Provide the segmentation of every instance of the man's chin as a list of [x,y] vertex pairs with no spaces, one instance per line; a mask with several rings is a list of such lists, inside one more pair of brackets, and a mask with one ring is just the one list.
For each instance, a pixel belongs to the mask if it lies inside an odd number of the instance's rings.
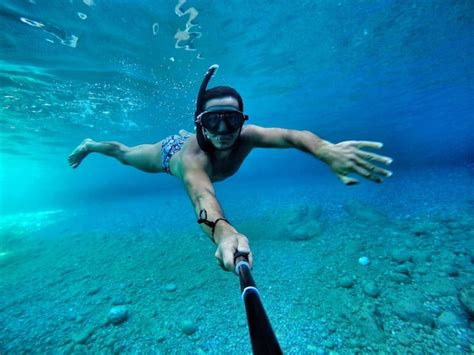
[[214,143],[214,146],[219,150],[224,150],[228,149],[232,147],[232,143],[231,141],[229,142],[218,142]]
[[224,139],[222,140],[213,140],[213,144],[217,150],[225,150],[230,148],[233,146],[234,140],[232,139]]

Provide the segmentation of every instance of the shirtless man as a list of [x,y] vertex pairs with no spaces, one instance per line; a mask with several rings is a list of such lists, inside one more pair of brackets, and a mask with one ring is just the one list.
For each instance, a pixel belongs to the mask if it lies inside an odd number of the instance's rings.
[[157,143],[128,147],[118,142],[98,142],[86,138],[71,154],[68,159],[72,168],[76,168],[89,153],[99,153],[116,158],[125,165],[129,165],[146,172],[155,173],[166,172],[180,179],[183,183],[193,205],[201,227],[217,246],[215,257],[225,270],[234,270],[234,254],[238,252],[248,254],[249,263],[252,267],[253,260],[247,237],[237,231],[224,217],[223,211],[215,195],[213,182],[224,180],[236,173],[242,163],[253,148],[296,148],[311,155],[327,164],[340,180],[347,185],[355,185],[358,181],[347,174],[354,173],[378,183],[382,182],[382,177],[389,177],[392,173],[373,164],[373,162],[388,164],[392,162],[390,158],[362,150],[361,148],[381,149],[382,143],[366,141],[347,141],[336,144],[323,140],[311,132],[276,128],[265,128],[254,125],[243,125],[248,116],[243,114],[243,100],[237,91],[227,86],[220,86],[207,90],[207,85],[218,66],[213,64],[208,70],[201,85],[198,95],[195,116],[195,124],[196,134],[191,134],[183,130]]

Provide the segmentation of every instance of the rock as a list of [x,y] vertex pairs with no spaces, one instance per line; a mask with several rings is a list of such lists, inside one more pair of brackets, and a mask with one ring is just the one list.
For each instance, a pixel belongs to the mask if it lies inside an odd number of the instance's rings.
[[166,339],[166,335],[167,335],[165,330],[160,328],[161,329],[158,329],[154,335],[155,340],[158,342],[162,342]]
[[413,256],[413,257],[412,261],[416,264],[421,263],[431,262],[433,258],[431,254],[429,252],[425,251],[417,251]]
[[73,342],[77,344],[85,344],[94,332],[94,328],[90,327],[87,328],[82,331],[82,332],[77,334],[72,337]]
[[412,340],[409,333],[406,331],[403,330],[398,334],[397,339],[400,344],[404,346],[409,346],[412,344]]
[[402,264],[406,262],[411,261],[413,258],[411,254],[411,253],[406,250],[402,249],[394,249],[391,253],[391,259],[396,262],[400,264]]
[[416,222],[411,226],[410,231],[415,237],[427,237],[439,230],[439,224],[435,223],[430,220],[424,220]]
[[367,295],[371,297],[376,298],[380,295],[380,291],[374,282],[370,281],[363,284],[363,292]]
[[127,320],[128,318],[128,311],[126,307],[124,306],[114,306],[109,312],[107,320],[108,323],[116,325],[121,323]]
[[321,223],[313,220],[300,225],[293,230],[288,230],[287,233],[289,239],[295,241],[308,241],[321,234],[323,229]]
[[300,223],[308,217],[309,210],[309,206],[307,204],[303,204],[296,207],[291,213],[289,223],[292,224],[298,224]]
[[452,277],[456,277],[459,276],[459,272],[458,268],[454,265],[450,264],[451,265],[444,265],[441,267],[441,271]]
[[184,334],[189,335],[190,335],[194,334],[197,330],[198,328],[196,324],[190,320],[183,320],[185,321],[181,322],[181,330]]
[[316,345],[310,344],[308,344],[306,348],[309,352],[317,352],[319,349]]
[[333,349],[337,346],[336,345],[333,341],[329,340],[327,340],[323,342],[323,347],[327,349]]
[[351,288],[354,286],[355,282],[356,281],[352,278],[348,276],[343,276],[339,281],[339,286],[345,288]]
[[446,282],[435,282],[435,279],[433,279],[433,283],[430,288],[429,290],[432,296],[436,297],[440,297],[451,296],[455,297],[457,293],[456,287],[451,283]]
[[470,284],[470,285],[463,287],[460,291],[458,295],[459,300],[471,318],[472,319],[474,319],[474,283]]
[[322,215],[323,210],[321,206],[316,206],[312,205],[309,211],[309,216],[314,219],[320,219]]
[[401,319],[408,322],[413,323],[417,323],[428,326],[432,328],[434,325],[434,321],[430,314],[424,308],[423,304],[417,300],[409,299],[399,301],[395,306],[394,309],[395,314]]
[[177,290],[177,286],[175,284],[171,283],[166,285],[165,286],[164,288],[166,292],[175,292]]
[[455,314],[451,312],[445,311],[446,312],[442,312],[438,318],[438,320],[437,324],[441,327],[445,327],[462,325],[463,323]]
[[413,265],[410,263],[403,263],[405,264],[398,265],[394,270],[394,272],[404,274],[408,276],[410,276],[412,272],[413,268]]
[[366,205],[358,201],[349,201],[344,206],[345,211],[351,215],[355,218],[365,222],[369,222],[371,223],[378,224],[386,222],[388,219],[384,214],[377,210],[373,207]]
[[412,281],[410,277],[404,274],[395,272],[391,272],[389,275],[391,280],[396,282],[399,283],[408,284]]
[[112,303],[113,307],[114,306],[124,305],[126,302],[125,297],[122,295],[115,295],[112,299],[111,303]]
[[356,323],[359,329],[363,335],[366,339],[373,343],[381,343],[385,342],[385,335],[383,329],[383,325],[380,313],[376,310],[372,310],[368,308],[362,308],[360,315],[361,317]]
[[91,289],[90,289],[87,294],[92,296],[93,295],[97,294],[101,289],[101,287],[95,287]]

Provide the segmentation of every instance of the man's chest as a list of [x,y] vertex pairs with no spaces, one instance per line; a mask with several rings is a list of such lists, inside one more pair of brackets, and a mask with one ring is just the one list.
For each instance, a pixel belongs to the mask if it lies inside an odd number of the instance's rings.
[[212,169],[212,173],[211,180],[216,181],[223,180],[235,174],[238,170],[249,153],[249,151],[245,150],[239,150],[232,153],[227,156],[216,159],[211,160]]

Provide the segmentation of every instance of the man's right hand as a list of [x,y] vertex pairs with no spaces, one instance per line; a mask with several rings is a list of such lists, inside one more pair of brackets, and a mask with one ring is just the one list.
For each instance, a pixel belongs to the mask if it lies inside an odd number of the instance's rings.
[[94,141],[90,138],[86,138],[82,143],[77,146],[74,150],[68,157],[68,161],[70,166],[74,169],[78,167],[82,161],[89,153],[88,148],[88,144],[90,144]]
[[253,265],[253,256],[249,246],[248,238],[244,235],[237,232],[229,231],[223,231],[222,233],[216,234],[214,239],[217,244],[217,249],[215,253],[215,256],[219,264],[224,270],[229,271],[234,271],[235,267],[234,260],[234,256],[236,252],[240,252],[248,254],[249,264],[252,269]]

